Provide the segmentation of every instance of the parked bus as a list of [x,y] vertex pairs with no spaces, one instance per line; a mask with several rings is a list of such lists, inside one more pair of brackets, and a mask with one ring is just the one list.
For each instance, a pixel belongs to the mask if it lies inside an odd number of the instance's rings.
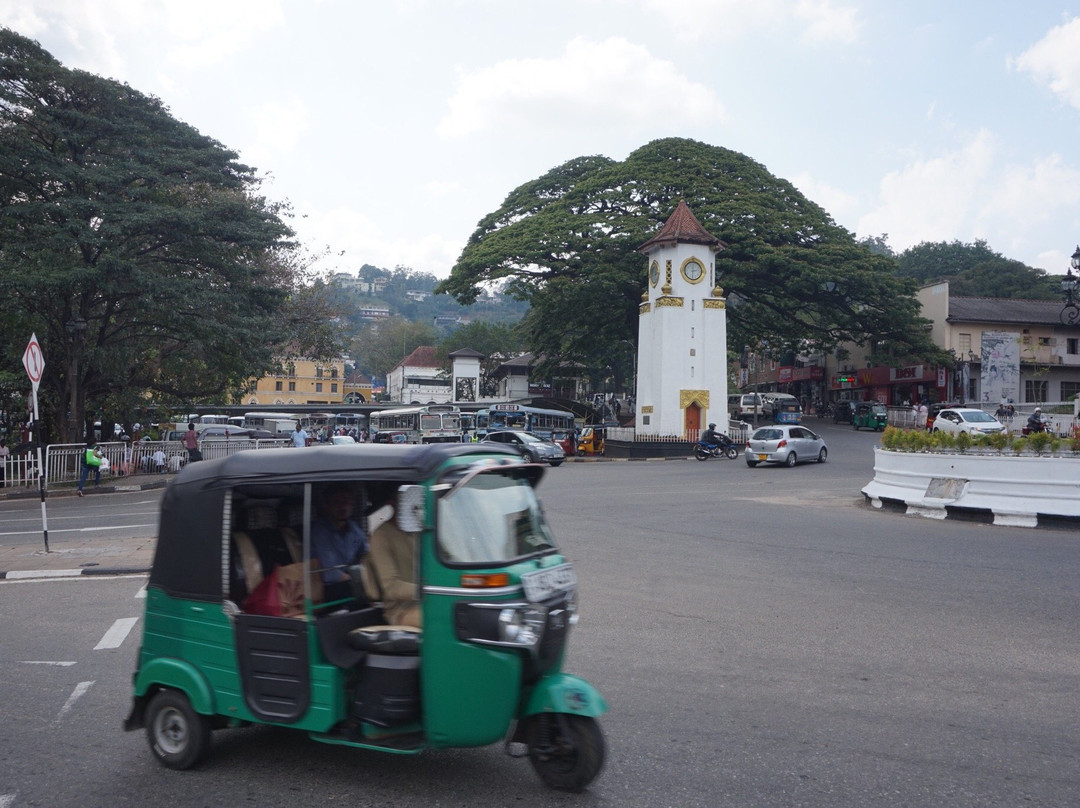
[[572,434],[575,428],[574,415],[568,411],[544,409],[514,404],[495,404],[488,409],[486,432],[492,432],[507,429],[517,429],[529,432],[544,440],[553,440],[553,434]]
[[368,428],[368,416],[363,413],[339,413],[334,416],[333,420],[334,428],[339,429],[344,428],[347,432],[360,431]]
[[373,433],[373,439],[378,440],[377,433],[394,433],[400,437],[400,442],[419,443],[461,442],[461,425],[459,409],[453,404],[404,407],[384,410],[370,414],[370,427]]

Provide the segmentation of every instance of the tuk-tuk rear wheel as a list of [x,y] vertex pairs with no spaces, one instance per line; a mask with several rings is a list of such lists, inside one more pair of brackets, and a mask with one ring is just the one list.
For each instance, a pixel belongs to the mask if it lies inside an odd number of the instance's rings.
[[558,790],[580,792],[593,780],[603,767],[605,755],[605,744],[602,732],[597,721],[592,717],[564,714],[541,713],[530,718],[526,732],[530,761],[535,771],[544,783]]
[[207,718],[195,712],[186,696],[175,690],[165,689],[158,692],[148,704],[145,723],[150,748],[159,761],[169,768],[180,770],[190,768],[206,756],[210,746],[210,723]]

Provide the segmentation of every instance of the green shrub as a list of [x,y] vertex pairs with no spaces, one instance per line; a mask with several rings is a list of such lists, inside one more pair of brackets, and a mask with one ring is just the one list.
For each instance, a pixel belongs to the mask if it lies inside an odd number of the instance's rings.
[[1052,437],[1049,433],[1043,432],[1028,434],[1027,439],[1029,448],[1039,454],[1043,453],[1051,443]]
[[1025,451],[1029,448],[1027,437],[1020,435],[1012,437],[1010,446],[1011,450],[1018,454]]
[[956,439],[952,434],[940,431],[936,431],[930,434],[930,438],[928,444],[929,448],[946,450],[956,448]]
[[1080,452],[1080,431],[1074,431],[1073,435],[1069,438],[1068,443],[1070,449],[1075,452]]
[[[958,434],[949,436],[953,439],[953,444],[957,450],[962,453],[965,452],[972,447],[973,441],[972,436],[967,432],[959,432]],[[938,433],[942,435],[947,433]]]
[[1010,437],[1007,432],[999,432],[987,436],[986,441],[989,446],[999,450],[1003,450],[1009,445]]
[[891,426],[887,426],[883,432],[881,438],[881,444],[883,448],[891,450],[897,450],[902,446],[904,430]]

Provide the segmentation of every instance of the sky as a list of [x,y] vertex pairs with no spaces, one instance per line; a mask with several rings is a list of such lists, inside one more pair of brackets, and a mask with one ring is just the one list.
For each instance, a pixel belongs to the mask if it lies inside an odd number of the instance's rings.
[[404,266],[445,278],[482,217],[498,208],[514,188],[577,156],[600,154],[618,160],[658,137],[685,137],[741,152],[792,183],[858,237],[886,235],[897,252],[924,241],[982,240],[1007,257],[1062,275],[1080,238],[1080,0],[378,0],[0,0],[0,24],[36,40],[64,64],[122,81],[162,99],[175,116],[222,143],[260,171],[266,196],[293,206],[297,236],[318,259],[317,270],[355,273],[363,265]]

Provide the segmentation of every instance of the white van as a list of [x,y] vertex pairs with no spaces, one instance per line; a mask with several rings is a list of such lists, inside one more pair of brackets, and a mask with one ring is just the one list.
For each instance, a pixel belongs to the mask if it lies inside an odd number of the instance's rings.
[[762,413],[768,417],[772,417],[774,410],[773,404],[778,401],[784,401],[791,402],[798,404],[798,399],[794,396],[789,394],[772,392],[762,394],[763,404]]
[[728,403],[729,418],[734,419],[741,419],[752,418],[756,408],[759,415],[763,412],[763,397],[755,393],[737,395],[729,396]]

